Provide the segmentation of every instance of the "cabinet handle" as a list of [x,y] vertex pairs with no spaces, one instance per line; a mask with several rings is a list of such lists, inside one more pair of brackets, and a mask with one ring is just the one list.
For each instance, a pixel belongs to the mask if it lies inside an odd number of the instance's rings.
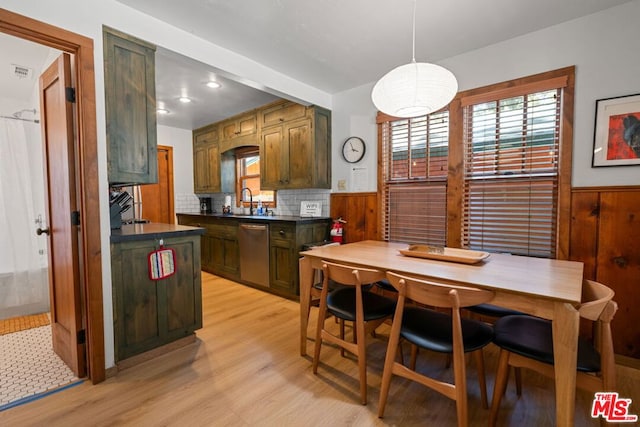
[[279,234],[282,236],[286,235],[285,234],[285,231],[283,230],[279,230]]

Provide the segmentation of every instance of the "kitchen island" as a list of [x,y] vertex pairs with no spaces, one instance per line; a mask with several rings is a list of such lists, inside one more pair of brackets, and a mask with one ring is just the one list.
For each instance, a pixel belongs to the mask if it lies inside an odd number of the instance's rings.
[[[177,214],[179,224],[205,228],[201,248],[202,270],[291,299],[299,299],[299,280],[298,265],[299,253],[306,244],[320,242],[328,238],[331,219],[326,217],[273,216],[184,213]],[[253,225],[262,225],[268,235],[267,253],[261,253],[260,245],[252,245],[247,248],[240,248],[240,232],[242,224]],[[268,279],[266,285],[242,279],[243,258],[245,267],[248,263],[246,256],[247,252],[254,257],[258,257],[267,263]]]
[[[201,228],[170,224],[147,223],[141,224],[124,225],[119,229],[112,230],[111,241],[112,279],[115,345],[115,358],[117,362],[142,354],[188,337],[195,338],[194,331],[202,327],[202,314],[200,240],[205,231]],[[155,280],[150,279],[149,254],[162,246],[175,252],[174,262],[175,273],[163,279]]]

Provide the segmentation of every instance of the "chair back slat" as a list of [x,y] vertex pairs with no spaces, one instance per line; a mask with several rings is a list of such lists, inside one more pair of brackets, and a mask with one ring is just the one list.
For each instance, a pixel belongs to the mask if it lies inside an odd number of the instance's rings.
[[[582,302],[578,309],[580,316],[591,321],[597,321],[615,294],[613,290],[603,284],[589,280],[583,280]],[[611,316],[612,319],[613,314]]]
[[[331,277],[332,280],[341,284],[349,286],[355,286],[359,279],[361,284],[364,285],[374,283],[385,278],[384,272],[377,270],[339,264],[323,261],[323,269],[325,278]],[[357,272],[357,275],[353,272]]]
[[[387,277],[392,286],[397,289],[400,294],[413,301],[430,306],[445,308],[453,308],[470,306],[488,302],[494,297],[494,292],[482,289],[439,283],[432,281],[420,280],[390,272],[387,272]],[[455,290],[455,298],[450,291]]]

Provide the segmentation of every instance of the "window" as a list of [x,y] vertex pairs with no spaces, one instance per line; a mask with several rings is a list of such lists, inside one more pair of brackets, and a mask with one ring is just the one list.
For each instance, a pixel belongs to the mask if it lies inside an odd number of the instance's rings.
[[271,207],[272,208],[276,206],[275,191],[260,190],[260,159],[258,147],[246,147],[241,149],[236,150],[237,167],[236,200],[236,205],[239,206],[249,207],[249,198],[247,194],[242,193],[242,188],[249,188],[253,196],[254,207],[260,199],[265,208]]
[[383,166],[383,201],[384,239],[388,240],[444,246],[446,238],[446,195],[448,163],[448,111],[427,116],[383,122],[382,126],[383,142],[382,146]]
[[573,98],[575,66],[458,93],[446,111],[410,119],[398,119],[378,113],[381,168],[379,183],[381,198],[381,222],[384,240],[429,244],[561,259],[568,258],[570,214]]
[[555,257],[560,111],[561,89],[555,89],[470,105],[464,108],[464,183],[463,246],[471,249],[504,252],[530,256]]

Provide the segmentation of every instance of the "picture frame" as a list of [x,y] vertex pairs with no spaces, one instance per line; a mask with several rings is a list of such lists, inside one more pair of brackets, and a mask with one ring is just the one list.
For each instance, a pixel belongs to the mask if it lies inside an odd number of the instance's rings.
[[592,167],[627,166],[640,165],[640,94],[636,94],[596,100],[596,107]]

